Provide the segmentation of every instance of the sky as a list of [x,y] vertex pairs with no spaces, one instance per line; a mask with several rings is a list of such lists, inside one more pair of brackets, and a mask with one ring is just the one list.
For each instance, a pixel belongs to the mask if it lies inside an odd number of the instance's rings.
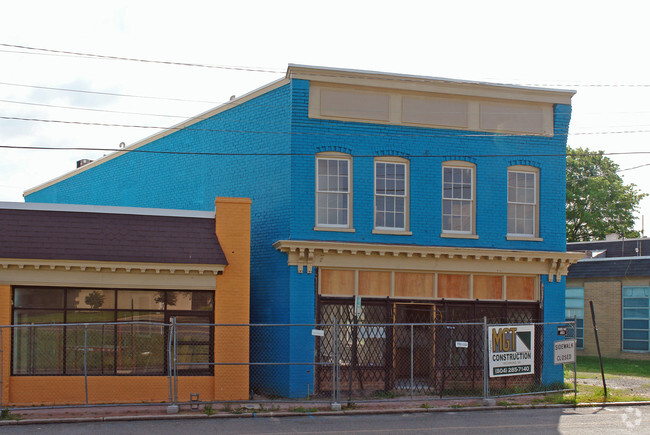
[[[647,53],[650,31],[643,1],[476,1],[470,0],[448,1],[251,1],[70,1],[5,1],[0,19],[0,146],[117,149],[123,141],[127,146],[229,100],[283,77],[288,63],[575,90],[568,145],[604,151],[620,166],[623,180],[650,194],[650,64]],[[31,150],[0,147],[0,201],[24,201],[22,192],[73,170],[78,159],[98,159],[108,151],[78,150]],[[644,198],[635,229],[641,229],[644,214],[646,227],[650,226],[650,198]],[[64,52],[168,62],[129,61],[68,54]],[[185,66],[178,63],[210,66]]]

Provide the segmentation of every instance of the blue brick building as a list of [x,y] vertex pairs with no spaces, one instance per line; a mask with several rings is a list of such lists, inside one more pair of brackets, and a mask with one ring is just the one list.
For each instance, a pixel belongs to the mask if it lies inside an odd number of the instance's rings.
[[[423,77],[292,65],[284,78],[126,148],[127,152],[114,153],[27,192],[25,201],[210,210],[217,195],[252,198],[251,323],[341,323],[382,323],[480,321],[485,317],[491,322],[564,321],[565,272],[577,255],[565,253],[565,150],[573,92]],[[309,362],[326,360],[325,338],[316,344],[308,329],[293,328],[256,343],[252,332],[251,359]],[[251,384],[260,390],[297,398],[326,388],[327,373],[313,373],[310,366],[295,365],[252,370]],[[368,369],[368,381],[388,389],[398,381],[404,357],[384,332],[359,344],[357,364]],[[552,333],[535,338],[543,345],[543,361],[535,368],[543,383],[562,381],[562,369],[552,364]],[[415,375],[428,376],[438,368],[431,337],[423,337]],[[355,321],[354,298],[361,298],[361,311]]]

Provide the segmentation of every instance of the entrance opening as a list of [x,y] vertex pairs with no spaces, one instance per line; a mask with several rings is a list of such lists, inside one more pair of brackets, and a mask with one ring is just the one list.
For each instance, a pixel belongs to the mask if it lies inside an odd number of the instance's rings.
[[[431,304],[394,304],[394,321],[395,325],[394,344],[394,357],[395,381],[396,388],[410,386],[411,370],[412,367],[414,380],[417,384],[428,385],[432,379],[435,362],[435,329],[430,323],[434,323],[435,315],[435,306]],[[399,325],[407,323],[416,325]]]

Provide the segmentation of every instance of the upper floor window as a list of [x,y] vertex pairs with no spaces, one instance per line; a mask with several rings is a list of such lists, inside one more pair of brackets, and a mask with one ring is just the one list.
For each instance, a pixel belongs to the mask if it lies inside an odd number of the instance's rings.
[[408,163],[405,159],[385,157],[387,158],[378,158],[375,162],[375,229],[379,230],[396,231],[406,231],[408,224]]
[[538,176],[538,169],[531,167],[524,167],[514,166],[509,168],[508,173],[508,200],[507,231],[508,235],[512,236],[535,237],[538,232],[538,184],[537,180]]
[[475,165],[467,162],[459,161],[445,162],[443,166],[442,220],[442,229],[444,233],[474,234],[475,196]]
[[351,227],[350,199],[351,193],[351,159],[346,155],[335,153],[330,158],[330,153],[326,153],[323,157],[317,157],[316,162],[316,170],[317,174],[316,181],[316,221],[318,227],[347,228]]

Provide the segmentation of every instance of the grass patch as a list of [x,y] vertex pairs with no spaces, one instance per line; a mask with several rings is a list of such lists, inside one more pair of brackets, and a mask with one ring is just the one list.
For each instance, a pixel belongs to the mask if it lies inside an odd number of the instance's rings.
[[430,404],[427,402],[428,403],[423,403],[418,407],[425,409],[429,409],[434,408],[434,406]]
[[203,409],[203,413],[209,416],[215,414],[216,412],[216,411],[212,406],[211,404],[206,404]]
[[[606,375],[632,376],[650,378],[650,365],[645,361],[609,358],[603,358],[603,368]],[[596,377],[600,376],[600,365],[598,357],[594,356],[579,356],[577,359],[577,366],[578,378],[583,374],[589,377]],[[569,366],[569,372],[572,373],[573,368]]]
[[5,408],[0,411],[0,420],[20,420],[19,416],[12,413],[8,408]]
[[302,407],[297,407],[290,410],[291,412],[302,413],[313,413],[318,411],[318,409],[314,407],[315,408],[305,408],[301,406]]
[[549,404],[565,404],[588,403],[619,402],[629,402],[646,401],[647,397],[636,395],[623,390],[613,389],[608,389],[607,393],[607,397],[605,397],[603,388],[598,386],[584,385],[580,384],[578,387],[577,401],[573,392],[552,394],[545,396],[544,401]]
[[375,391],[374,394],[375,397],[381,399],[389,399],[396,398],[398,395],[392,391],[385,391],[381,390],[379,391]]

